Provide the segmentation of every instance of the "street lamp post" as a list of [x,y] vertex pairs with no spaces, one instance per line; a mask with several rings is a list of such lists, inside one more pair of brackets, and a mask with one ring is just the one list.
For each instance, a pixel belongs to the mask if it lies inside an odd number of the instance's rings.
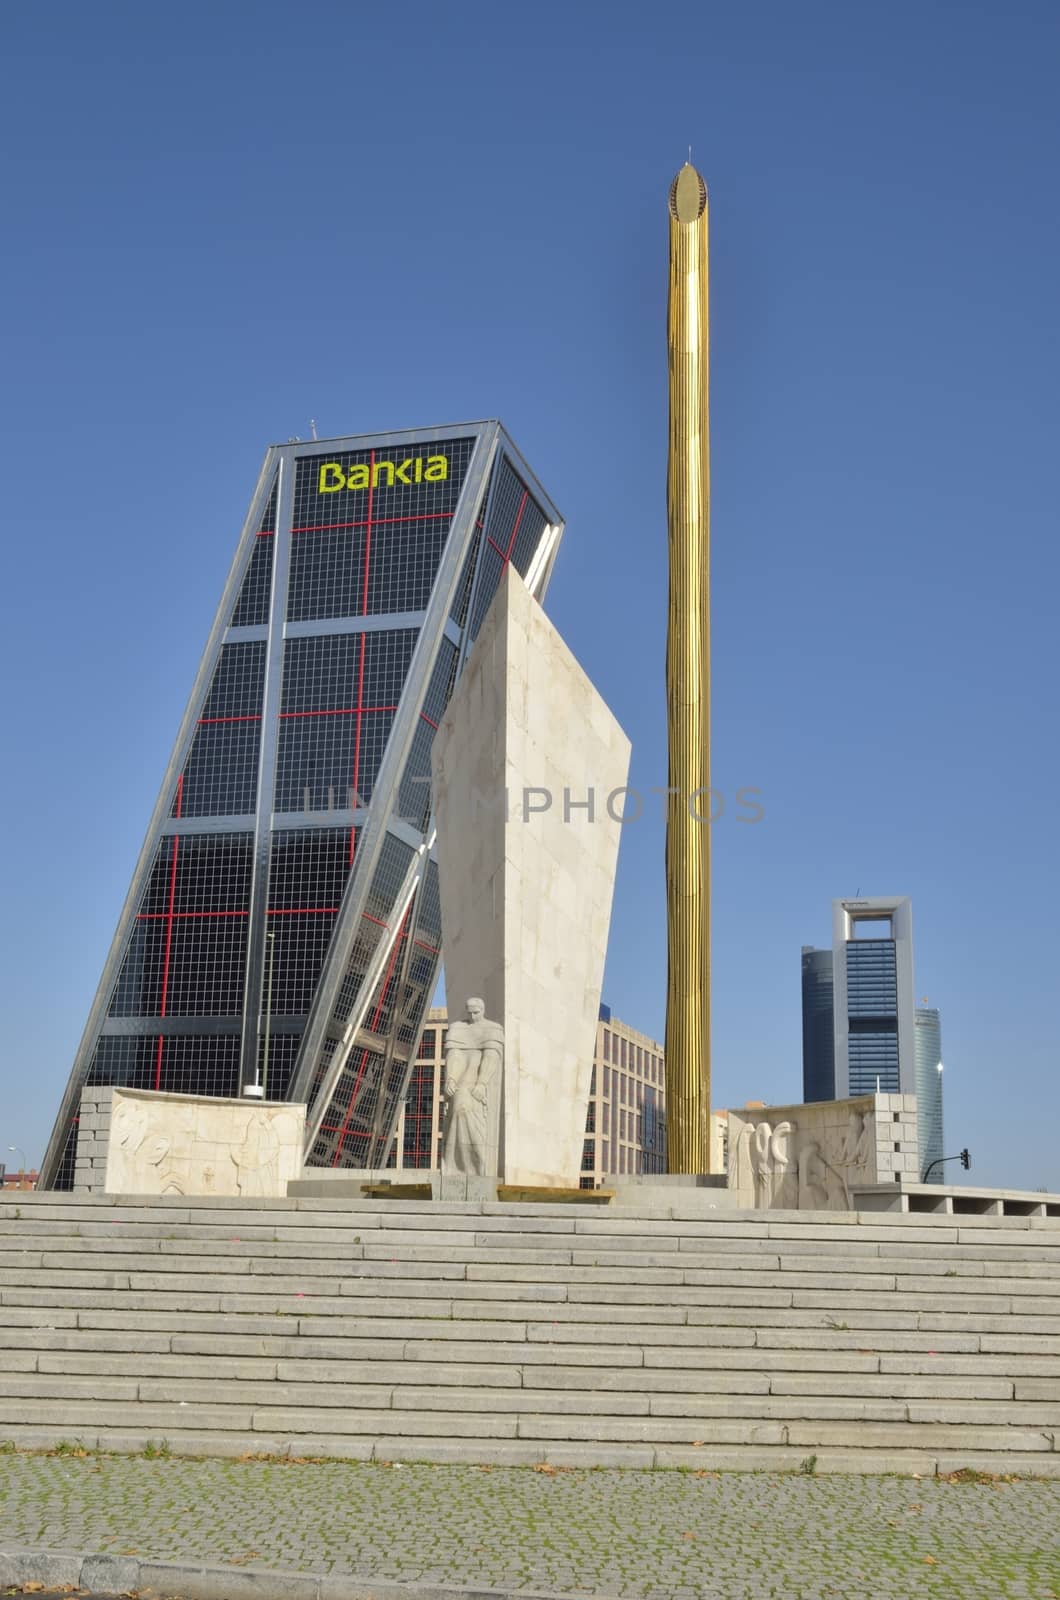
[[269,930],[265,935],[268,942],[268,962],[265,1003],[263,1051],[260,1067],[256,1067],[254,1080],[244,1085],[242,1091],[244,1097],[262,1099],[266,1097],[271,1024],[275,945],[275,932]]
[[25,1153],[20,1147],[12,1146],[7,1147],[10,1152],[18,1154],[21,1158],[20,1178],[25,1176],[27,1169],[27,1163]]
[[267,1083],[273,986],[275,943],[275,934],[273,930],[266,933],[269,954],[264,1031],[262,1075],[261,1079],[263,1098],[267,1093]]

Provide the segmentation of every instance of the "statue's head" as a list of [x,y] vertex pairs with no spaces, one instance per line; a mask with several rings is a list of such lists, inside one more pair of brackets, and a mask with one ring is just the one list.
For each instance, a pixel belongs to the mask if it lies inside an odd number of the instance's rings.
[[483,999],[476,997],[472,997],[467,1000],[466,1005],[466,1014],[468,1022],[474,1023],[480,1021],[485,1015],[485,1005]]

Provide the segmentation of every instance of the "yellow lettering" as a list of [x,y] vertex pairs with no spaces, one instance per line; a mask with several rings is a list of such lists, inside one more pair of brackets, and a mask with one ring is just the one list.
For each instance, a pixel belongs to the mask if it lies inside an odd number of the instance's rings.
[[329,462],[321,465],[319,473],[318,492],[323,493],[335,492],[347,487],[347,480],[340,464],[333,462]]
[[437,455],[428,458],[410,457],[398,462],[391,460],[377,461],[370,466],[364,463],[355,464],[346,469],[338,462],[325,462],[319,467],[318,493],[332,493],[343,489],[360,490],[378,486],[393,487],[395,483],[409,485],[426,480],[436,482],[448,480],[449,464],[447,456]]

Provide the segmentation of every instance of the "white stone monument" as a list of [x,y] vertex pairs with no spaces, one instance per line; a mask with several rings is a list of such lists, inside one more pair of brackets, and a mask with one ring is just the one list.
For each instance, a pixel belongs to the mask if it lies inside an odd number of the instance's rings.
[[507,568],[434,741],[433,774],[446,990],[453,1016],[474,996],[504,1033],[496,1175],[505,1183],[532,1186],[577,1186],[630,753],[630,741],[514,568]]
[[895,1181],[896,1177],[916,1182],[919,1167],[915,1096],[897,1094],[876,1094],[840,1100],[779,1107],[746,1107],[728,1112],[728,1188],[738,1208],[848,1211],[854,1209],[853,1195],[857,1189]]
[[504,1046],[503,1029],[485,1017],[485,1007],[481,997],[468,998],[465,1021],[452,1020],[447,1028],[443,1082],[446,1107],[441,1167],[447,1174],[478,1178],[498,1173],[499,1120]]
[[305,1108],[302,1104],[175,1094],[110,1087],[86,1087],[82,1092],[74,1181],[74,1192],[141,1195],[283,1197],[290,1181],[302,1175]]

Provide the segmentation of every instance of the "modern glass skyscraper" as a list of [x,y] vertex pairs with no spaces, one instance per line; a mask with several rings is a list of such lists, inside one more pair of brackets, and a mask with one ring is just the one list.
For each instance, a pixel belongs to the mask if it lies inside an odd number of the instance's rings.
[[70,1186],[80,1090],[88,1082],[229,1097],[258,1082],[270,1099],[302,1099],[308,1106],[307,1161],[320,1166],[382,1166],[386,1159],[440,960],[439,894],[431,847],[430,753],[434,732],[505,567],[512,564],[539,599],[544,593],[563,528],[559,514],[496,421],[425,430],[295,443],[268,450],[41,1170],[44,1187]]
[[803,947],[801,964],[803,1056],[803,1096],[805,1103],[835,1099],[835,1066],[833,1000],[834,995],[832,951]]
[[943,1152],[941,1038],[938,1010],[914,1007],[911,901],[906,897],[833,902],[833,945],[831,949],[802,948],[802,1008],[804,1100],[824,1100],[879,1092],[916,1094],[920,1173]]
[[833,942],[835,1089],[837,1099],[871,1093],[915,1093],[914,1001],[911,903],[907,897],[881,897],[833,902]]
[[[943,1110],[943,1072],[940,1016],[937,1008],[918,1007],[915,1012],[915,1061],[920,1173],[922,1180],[933,1162],[941,1160],[944,1155]],[[946,1182],[944,1169],[936,1166],[928,1181]]]

